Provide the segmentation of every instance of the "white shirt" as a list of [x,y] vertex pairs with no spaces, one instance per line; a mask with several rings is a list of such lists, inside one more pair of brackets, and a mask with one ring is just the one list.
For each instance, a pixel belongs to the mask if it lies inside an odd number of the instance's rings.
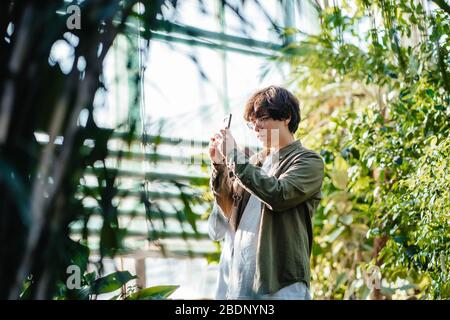
[[[229,299],[247,299],[252,298],[253,281],[256,270],[256,252],[259,233],[259,229],[261,218],[261,201],[255,196],[252,193],[244,210],[234,237],[230,266],[230,276],[226,298]],[[268,172],[271,166],[271,158],[269,155],[265,160],[261,168],[264,172]]]
[[215,201],[214,200],[213,208],[208,220],[208,228],[209,236],[212,240],[217,241],[225,240],[223,241],[219,265],[219,272],[216,284],[216,288],[215,300],[222,300],[226,299],[226,294],[229,281],[229,269],[231,257],[233,240],[234,238],[234,231],[229,227],[228,220],[223,214]]
[[[210,239],[217,241],[224,240],[219,265],[219,272],[215,299],[235,299],[250,298],[252,291],[253,281],[256,265],[256,249],[258,237],[261,211],[261,201],[253,195],[251,195],[245,208],[238,226],[235,233],[228,223],[228,219],[223,214],[215,201],[208,222],[208,228]],[[271,158],[267,157],[262,167],[266,173],[271,166]]]

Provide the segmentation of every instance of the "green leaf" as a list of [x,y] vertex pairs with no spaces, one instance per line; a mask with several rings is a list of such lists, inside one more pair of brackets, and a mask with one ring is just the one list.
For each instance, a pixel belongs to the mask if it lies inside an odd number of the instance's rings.
[[340,156],[337,156],[334,161],[334,169],[330,174],[332,181],[333,185],[337,188],[342,190],[346,188],[348,181],[348,175],[347,171],[348,169],[348,165],[346,161]]
[[338,288],[344,283],[347,281],[348,277],[346,272],[343,272],[341,273],[337,276],[336,281],[335,287]]
[[395,289],[394,289],[387,287],[382,286],[381,289],[381,294],[386,295],[391,295],[395,294]]
[[395,236],[394,239],[395,242],[402,244],[406,242],[407,241],[407,237],[403,235],[398,235],[400,236]]
[[138,278],[132,275],[127,271],[117,271],[106,276],[98,279],[94,282],[93,289],[93,294],[101,294],[105,293],[112,292],[120,288],[124,285],[131,280]]
[[94,281],[95,283],[96,273],[95,271],[89,273],[84,276],[85,281],[89,284],[92,284]]
[[435,94],[434,95],[434,90],[433,90],[429,88],[428,87],[425,91],[425,92],[429,97],[433,98]]
[[70,251],[72,255],[71,262],[79,267],[82,275],[85,272],[89,261],[89,257],[90,251],[88,247],[81,244],[82,243],[72,241],[71,243],[70,241]]
[[339,218],[339,221],[346,225],[350,225],[353,221],[353,216],[350,214],[346,215],[344,215]]
[[345,228],[343,225],[335,230],[330,234],[325,236],[324,239],[327,242],[334,242],[345,229]]
[[394,159],[395,164],[400,165],[403,163],[403,158],[400,156],[396,156]]

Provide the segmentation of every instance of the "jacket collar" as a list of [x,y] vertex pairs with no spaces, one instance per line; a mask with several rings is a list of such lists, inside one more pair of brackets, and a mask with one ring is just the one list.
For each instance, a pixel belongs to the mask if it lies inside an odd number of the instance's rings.
[[287,145],[275,152],[275,154],[276,156],[278,152],[279,160],[281,160],[291,153],[293,151],[303,146],[302,145],[300,141],[301,140],[294,140],[293,142]]

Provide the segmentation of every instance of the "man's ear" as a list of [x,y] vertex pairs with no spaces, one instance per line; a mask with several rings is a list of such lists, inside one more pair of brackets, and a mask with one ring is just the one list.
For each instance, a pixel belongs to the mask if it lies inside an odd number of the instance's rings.
[[288,126],[290,122],[291,118],[289,117],[288,119],[284,120],[286,126]]

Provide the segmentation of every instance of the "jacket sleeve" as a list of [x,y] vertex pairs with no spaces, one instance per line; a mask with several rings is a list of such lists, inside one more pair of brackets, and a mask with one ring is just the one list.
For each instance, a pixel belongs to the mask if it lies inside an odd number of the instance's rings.
[[212,169],[210,181],[210,187],[214,197],[217,204],[221,210],[225,217],[229,219],[231,217],[231,213],[233,201],[232,194],[233,196],[233,182],[229,176],[229,172],[228,167],[224,164],[213,164]]
[[319,155],[313,152],[308,152],[298,156],[293,161],[289,168],[278,177],[269,176],[259,167],[252,165],[247,157],[239,149],[235,149],[227,155],[227,161],[234,162],[234,172],[237,177],[244,188],[257,197],[268,206],[271,211],[276,212],[281,212],[290,209],[311,198],[315,195],[320,192],[323,178],[324,166],[323,162]]
[[211,240],[218,241],[222,240],[225,236],[230,227],[229,226],[228,220],[222,213],[220,208],[214,200],[213,207],[211,213],[208,218],[208,233]]

